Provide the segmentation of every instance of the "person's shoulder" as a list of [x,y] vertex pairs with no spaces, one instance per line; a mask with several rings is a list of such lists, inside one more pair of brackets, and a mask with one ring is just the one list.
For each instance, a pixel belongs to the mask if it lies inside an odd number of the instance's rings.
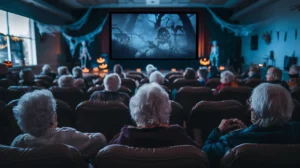
[[24,143],[23,142],[28,135],[29,137],[29,134],[21,134],[17,136],[13,141],[10,146],[20,147],[23,145],[20,145]]
[[59,127],[61,128],[56,128],[56,132],[73,132],[78,131],[76,129],[69,127]]

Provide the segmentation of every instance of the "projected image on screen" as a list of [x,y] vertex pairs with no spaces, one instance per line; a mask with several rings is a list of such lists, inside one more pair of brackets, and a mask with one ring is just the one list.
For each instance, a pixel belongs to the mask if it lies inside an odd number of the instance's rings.
[[113,13],[111,16],[111,58],[114,59],[194,59],[197,57],[196,36],[196,13],[132,13],[134,14],[126,13]]

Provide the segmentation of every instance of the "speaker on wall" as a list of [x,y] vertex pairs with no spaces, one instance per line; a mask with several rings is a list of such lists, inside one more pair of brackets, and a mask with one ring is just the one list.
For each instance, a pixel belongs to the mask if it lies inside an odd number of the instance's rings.
[[258,35],[253,35],[255,36],[251,36],[251,47],[250,45],[251,50],[257,50],[258,48]]

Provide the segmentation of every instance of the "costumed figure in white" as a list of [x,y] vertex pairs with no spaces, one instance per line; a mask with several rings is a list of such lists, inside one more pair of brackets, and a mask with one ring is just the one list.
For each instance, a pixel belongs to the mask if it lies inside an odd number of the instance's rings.
[[219,48],[217,44],[217,41],[214,41],[212,42],[213,46],[211,47],[210,60],[211,66],[215,66],[218,67],[219,63]]
[[90,60],[91,60],[91,57],[88,51],[88,49],[86,45],[86,42],[84,41],[81,42],[82,46],[80,48],[79,58],[81,62],[81,68],[86,68],[87,59]]

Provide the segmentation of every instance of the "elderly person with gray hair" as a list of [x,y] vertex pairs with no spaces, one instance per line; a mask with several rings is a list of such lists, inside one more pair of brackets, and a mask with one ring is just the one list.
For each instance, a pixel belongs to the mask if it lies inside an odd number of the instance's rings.
[[135,122],[137,126],[136,127],[130,126],[126,126],[122,128],[120,133],[114,137],[110,144],[118,144],[130,146],[134,147],[151,148],[165,147],[179,145],[191,145],[199,147],[187,134],[183,128],[179,126],[175,125],[169,125],[168,122],[171,109],[171,105],[169,100],[168,95],[162,87],[156,83],[152,83],[148,84],[144,84],[131,99],[129,107],[131,116]]
[[97,91],[93,93],[90,97],[90,100],[93,101],[120,101],[124,103],[124,104],[128,106],[130,97],[125,93],[119,92],[118,91],[121,85],[121,80],[118,74],[114,73],[113,73],[105,76],[103,83],[104,85],[104,90],[102,91]]
[[42,72],[39,74],[44,75],[50,76],[52,79],[55,79],[56,75],[55,73],[51,71],[51,69],[50,65],[46,64],[42,67]]
[[283,86],[285,88],[289,91],[290,91],[288,84],[284,81],[282,81],[282,71],[278,68],[274,67],[270,67],[267,72],[266,76],[266,80],[268,83],[277,84]]
[[82,133],[72,128],[64,127],[61,128],[57,127],[56,101],[53,96],[51,92],[47,90],[37,90],[26,94],[18,101],[18,105],[14,107],[13,112],[18,124],[20,128],[24,133],[20,135],[15,138],[11,145],[15,147],[30,148],[45,146],[51,144],[66,144],[72,146],[76,148],[87,158],[95,156],[99,150],[106,145],[106,139],[104,135],[100,133]]
[[222,120],[221,124],[211,132],[202,149],[208,156],[211,164],[218,164],[223,155],[230,149],[241,144],[246,143],[282,144],[295,144],[300,143],[300,122],[288,122],[290,119],[294,108],[292,98],[290,94],[286,89],[279,85],[264,83],[257,86],[253,91],[249,103],[251,114],[251,120],[252,124],[248,127],[245,126],[242,121],[235,119]]
[[216,94],[223,88],[227,86],[234,87],[238,87],[237,83],[235,81],[235,76],[231,71],[225,70],[227,71],[223,71],[221,74],[220,84],[217,87],[214,93],[215,94]]
[[157,69],[157,68],[152,65],[153,64],[148,64],[146,67],[146,75],[149,77],[151,74],[152,73],[158,70]]
[[72,73],[74,80],[74,87],[81,88],[81,89],[85,89],[86,87],[86,83],[84,79],[83,80],[83,76],[82,69],[78,66],[77,66],[72,69]]
[[159,84],[159,85],[163,85],[164,83],[164,78],[162,74],[158,71],[156,71],[152,73],[151,74],[149,78],[149,81],[150,83],[155,82]]
[[34,74],[31,68],[24,68],[26,69],[22,69],[19,73],[20,78],[21,80],[19,82],[20,85],[25,86],[32,86],[36,85],[35,78]]
[[58,80],[58,86],[61,88],[67,88],[74,87],[74,78],[70,75],[62,75]]
[[59,66],[57,69],[58,76],[57,74],[56,79],[59,79],[60,76],[65,75],[69,75],[70,74],[67,66]]

